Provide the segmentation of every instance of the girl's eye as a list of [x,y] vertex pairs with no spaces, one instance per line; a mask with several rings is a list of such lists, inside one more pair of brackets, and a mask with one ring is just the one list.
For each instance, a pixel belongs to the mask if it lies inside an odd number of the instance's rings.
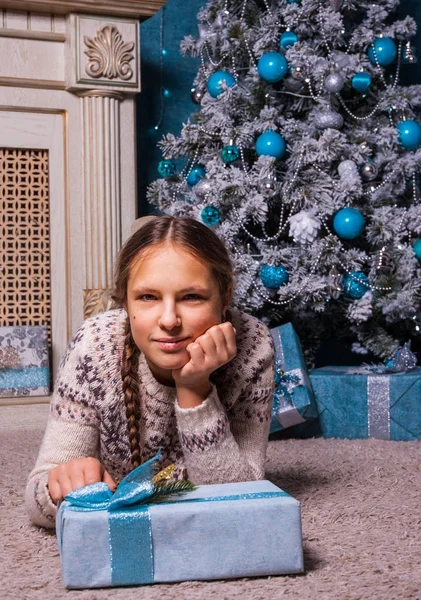
[[150,294],[143,294],[138,297],[139,300],[144,301],[149,301],[154,300],[156,299],[154,295]]
[[188,294],[183,298],[186,300],[198,300],[202,299],[202,297],[196,294]]

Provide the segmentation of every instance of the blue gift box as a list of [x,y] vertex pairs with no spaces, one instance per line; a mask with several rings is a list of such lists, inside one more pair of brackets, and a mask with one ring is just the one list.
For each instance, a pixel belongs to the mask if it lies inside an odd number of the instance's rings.
[[149,463],[145,463],[122,481],[114,495],[104,483],[94,484],[73,492],[61,504],[57,513],[56,526],[64,583],[67,588],[90,588],[135,585],[192,580],[206,580],[303,572],[303,558],[300,503],[267,480],[260,481],[198,486],[196,490],[153,504],[148,504],[145,498],[139,500],[137,486],[142,497],[149,482],[133,483],[129,480]]
[[15,359],[12,367],[0,368],[0,396],[44,396],[50,394],[50,372],[49,363],[48,330],[47,326],[16,327],[0,327],[0,354],[6,355],[12,351]]
[[302,423],[317,417],[317,409],[311,384],[301,348],[300,341],[291,322],[271,330],[272,337],[274,342],[276,355],[276,386],[274,395],[272,417],[270,429],[271,433]]
[[407,372],[389,374],[367,373],[367,369],[351,367],[325,367],[313,370],[310,374],[319,413],[319,419],[311,424],[299,425],[294,431],[299,437],[318,436],[316,437],[360,439],[371,438],[405,441],[421,439],[421,368],[419,367]]

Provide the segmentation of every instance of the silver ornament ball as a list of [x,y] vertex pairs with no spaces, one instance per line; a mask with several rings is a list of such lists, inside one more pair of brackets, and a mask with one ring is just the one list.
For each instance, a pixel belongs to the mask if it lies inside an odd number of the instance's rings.
[[276,178],[272,177],[268,177],[263,179],[259,182],[259,191],[262,196],[267,199],[273,197],[277,192],[277,182]]
[[197,197],[202,198],[203,198],[208,194],[211,192],[212,187],[210,181],[206,179],[201,179],[193,188],[195,193]]
[[345,85],[345,81],[343,77],[338,73],[332,73],[325,78],[324,85],[326,91],[332,93],[337,93],[341,91]]
[[200,104],[202,99],[203,99],[204,94],[203,93],[200,89],[193,87],[191,90],[191,100],[196,104]]
[[368,161],[361,166],[360,169],[361,178],[365,181],[371,181],[375,180],[378,174],[378,169],[376,165],[372,162]]
[[318,129],[326,129],[330,128],[335,129],[339,129],[343,126],[344,120],[342,115],[331,110],[324,110],[317,113],[314,120],[315,124]]

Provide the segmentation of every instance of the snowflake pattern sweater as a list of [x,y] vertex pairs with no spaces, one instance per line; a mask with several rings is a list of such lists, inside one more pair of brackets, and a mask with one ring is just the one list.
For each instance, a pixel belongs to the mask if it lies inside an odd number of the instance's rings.
[[[274,383],[274,352],[271,336],[266,326],[252,316],[233,310],[228,313],[237,333],[237,354],[231,362],[211,374],[212,391],[200,406],[184,409],[178,407],[175,387],[164,386],[155,379],[142,352],[139,359],[140,405],[141,415],[140,426],[142,463],[162,450],[161,468],[175,463],[174,479],[188,478],[196,484],[209,484],[262,479],[270,424]],[[121,480],[131,469],[130,452],[120,371],[124,342],[124,328],[127,315],[123,309],[115,309],[85,321],[70,343],[61,363],[52,399],[49,420],[36,464],[29,477],[25,498],[28,514],[34,524],[54,528],[56,508],[49,495],[47,485],[48,473],[52,468],[71,459],[92,456],[98,458],[115,480]]]

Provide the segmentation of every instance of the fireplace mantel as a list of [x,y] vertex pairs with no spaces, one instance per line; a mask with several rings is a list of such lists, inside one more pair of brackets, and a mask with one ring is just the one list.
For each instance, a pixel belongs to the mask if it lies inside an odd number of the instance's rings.
[[[15,208],[10,208],[9,190],[0,201],[0,224],[6,232],[10,211],[18,213],[27,193],[34,195],[38,190],[27,191],[26,166],[32,153],[38,163],[43,162],[50,179],[42,194],[48,199],[50,228],[46,235],[50,242],[50,288],[52,371],[54,377],[69,340],[85,319],[109,308],[114,261],[137,216],[137,178],[135,96],[141,91],[140,68],[139,21],[153,15],[166,0],[0,0],[0,149],[13,156],[22,156],[22,164],[13,158],[13,173],[22,174],[22,192],[14,186]],[[0,326],[48,324],[22,322],[22,304],[17,297],[15,313],[0,310]],[[10,286],[11,268],[6,281],[0,268],[0,292]],[[27,211],[23,221],[31,223],[31,213]],[[22,258],[17,254],[13,258],[18,264]],[[26,294],[25,303],[30,305],[31,299]]]
[[165,4],[166,0],[59,0],[0,0],[0,9],[3,8],[18,11],[25,11],[42,13],[63,14],[67,14],[75,12],[114,16],[123,16],[135,18],[142,20],[153,15]]

